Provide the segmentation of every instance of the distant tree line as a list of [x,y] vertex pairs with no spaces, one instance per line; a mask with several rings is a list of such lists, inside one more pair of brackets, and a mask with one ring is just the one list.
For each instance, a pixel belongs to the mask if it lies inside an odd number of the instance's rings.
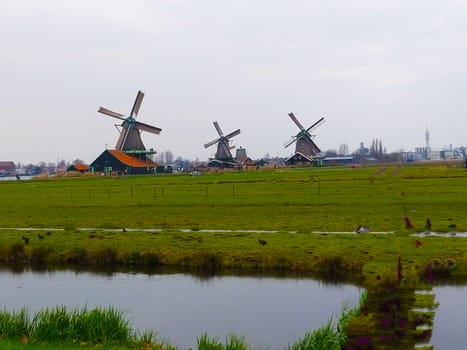
[[365,147],[362,142],[360,147],[356,150],[350,153],[348,145],[345,143],[341,144],[338,150],[333,149],[327,150],[323,153],[327,157],[335,157],[352,156],[355,162],[377,161],[382,162],[395,162],[400,160],[400,152],[387,153],[386,149],[383,145],[382,140],[377,138],[373,138],[371,144],[369,148]]

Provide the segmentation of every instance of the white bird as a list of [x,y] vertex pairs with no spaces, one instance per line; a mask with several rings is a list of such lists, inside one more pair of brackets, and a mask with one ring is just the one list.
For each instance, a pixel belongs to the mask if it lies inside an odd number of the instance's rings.
[[371,231],[370,227],[366,226],[358,225],[355,231],[357,233],[366,233]]

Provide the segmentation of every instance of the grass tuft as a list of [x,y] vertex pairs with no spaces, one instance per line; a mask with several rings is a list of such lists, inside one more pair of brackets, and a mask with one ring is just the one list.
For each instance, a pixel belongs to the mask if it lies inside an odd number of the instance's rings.
[[39,343],[43,342],[52,343],[73,343],[108,344],[124,344],[134,340],[134,335],[128,320],[125,319],[123,312],[112,307],[89,310],[85,307],[81,309],[69,310],[64,306],[58,306],[51,309],[47,308],[40,310],[31,319],[26,309],[22,308],[21,310],[12,312],[4,311],[0,313],[0,339],[20,339],[23,341]]
[[244,338],[233,334],[230,334],[227,338],[224,344],[219,341],[218,338],[211,338],[205,333],[197,338],[197,350],[246,350],[250,349],[249,345],[246,342]]

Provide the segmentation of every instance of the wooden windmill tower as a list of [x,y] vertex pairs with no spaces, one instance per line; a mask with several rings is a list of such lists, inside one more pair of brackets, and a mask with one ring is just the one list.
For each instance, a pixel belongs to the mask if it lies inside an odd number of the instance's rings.
[[324,122],[324,117],[321,118],[316,122],[308,128],[306,130],[303,126],[294,115],[293,113],[289,113],[289,117],[293,120],[300,130],[298,133],[285,143],[284,147],[288,147],[294,143],[296,144],[295,150],[295,154],[289,159],[294,159],[297,161],[310,161],[321,153],[320,149],[313,140],[316,135],[310,134],[310,131],[316,128]]
[[115,118],[120,120],[123,122],[116,126],[119,131],[120,135],[116,144],[115,148],[119,151],[127,153],[137,153],[142,154],[155,153],[146,150],[141,138],[141,132],[144,131],[155,134],[159,134],[162,130],[160,128],[137,121],[136,120],[139,111],[144,97],[144,92],[138,91],[136,98],[130,113],[128,116],[117,112],[112,111],[102,107],[99,108],[98,112]]
[[230,150],[235,147],[230,145],[231,139],[239,134],[240,134],[240,128],[226,135],[224,135],[217,121],[213,122],[219,136],[219,137],[205,144],[203,148],[207,148],[217,143],[217,149],[214,160],[220,163],[234,163],[235,161]]

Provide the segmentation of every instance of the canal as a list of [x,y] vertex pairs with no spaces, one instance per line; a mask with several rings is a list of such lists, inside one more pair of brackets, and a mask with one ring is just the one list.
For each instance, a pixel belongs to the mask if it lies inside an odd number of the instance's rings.
[[63,305],[72,308],[87,306],[88,308],[113,306],[124,312],[135,330],[155,330],[158,339],[164,339],[181,349],[195,347],[197,338],[205,333],[222,341],[231,333],[244,337],[251,346],[264,349],[284,349],[303,336],[306,332],[320,327],[332,317],[338,318],[344,304],[356,305],[362,291],[360,287],[349,284],[325,282],[309,278],[258,276],[238,276],[234,275],[203,277],[182,273],[158,274],[128,273],[101,273],[62,271],[0,270],[0,295],[1,307],[7,310],[17,310],[24,306],[33,314],[43,308]]

